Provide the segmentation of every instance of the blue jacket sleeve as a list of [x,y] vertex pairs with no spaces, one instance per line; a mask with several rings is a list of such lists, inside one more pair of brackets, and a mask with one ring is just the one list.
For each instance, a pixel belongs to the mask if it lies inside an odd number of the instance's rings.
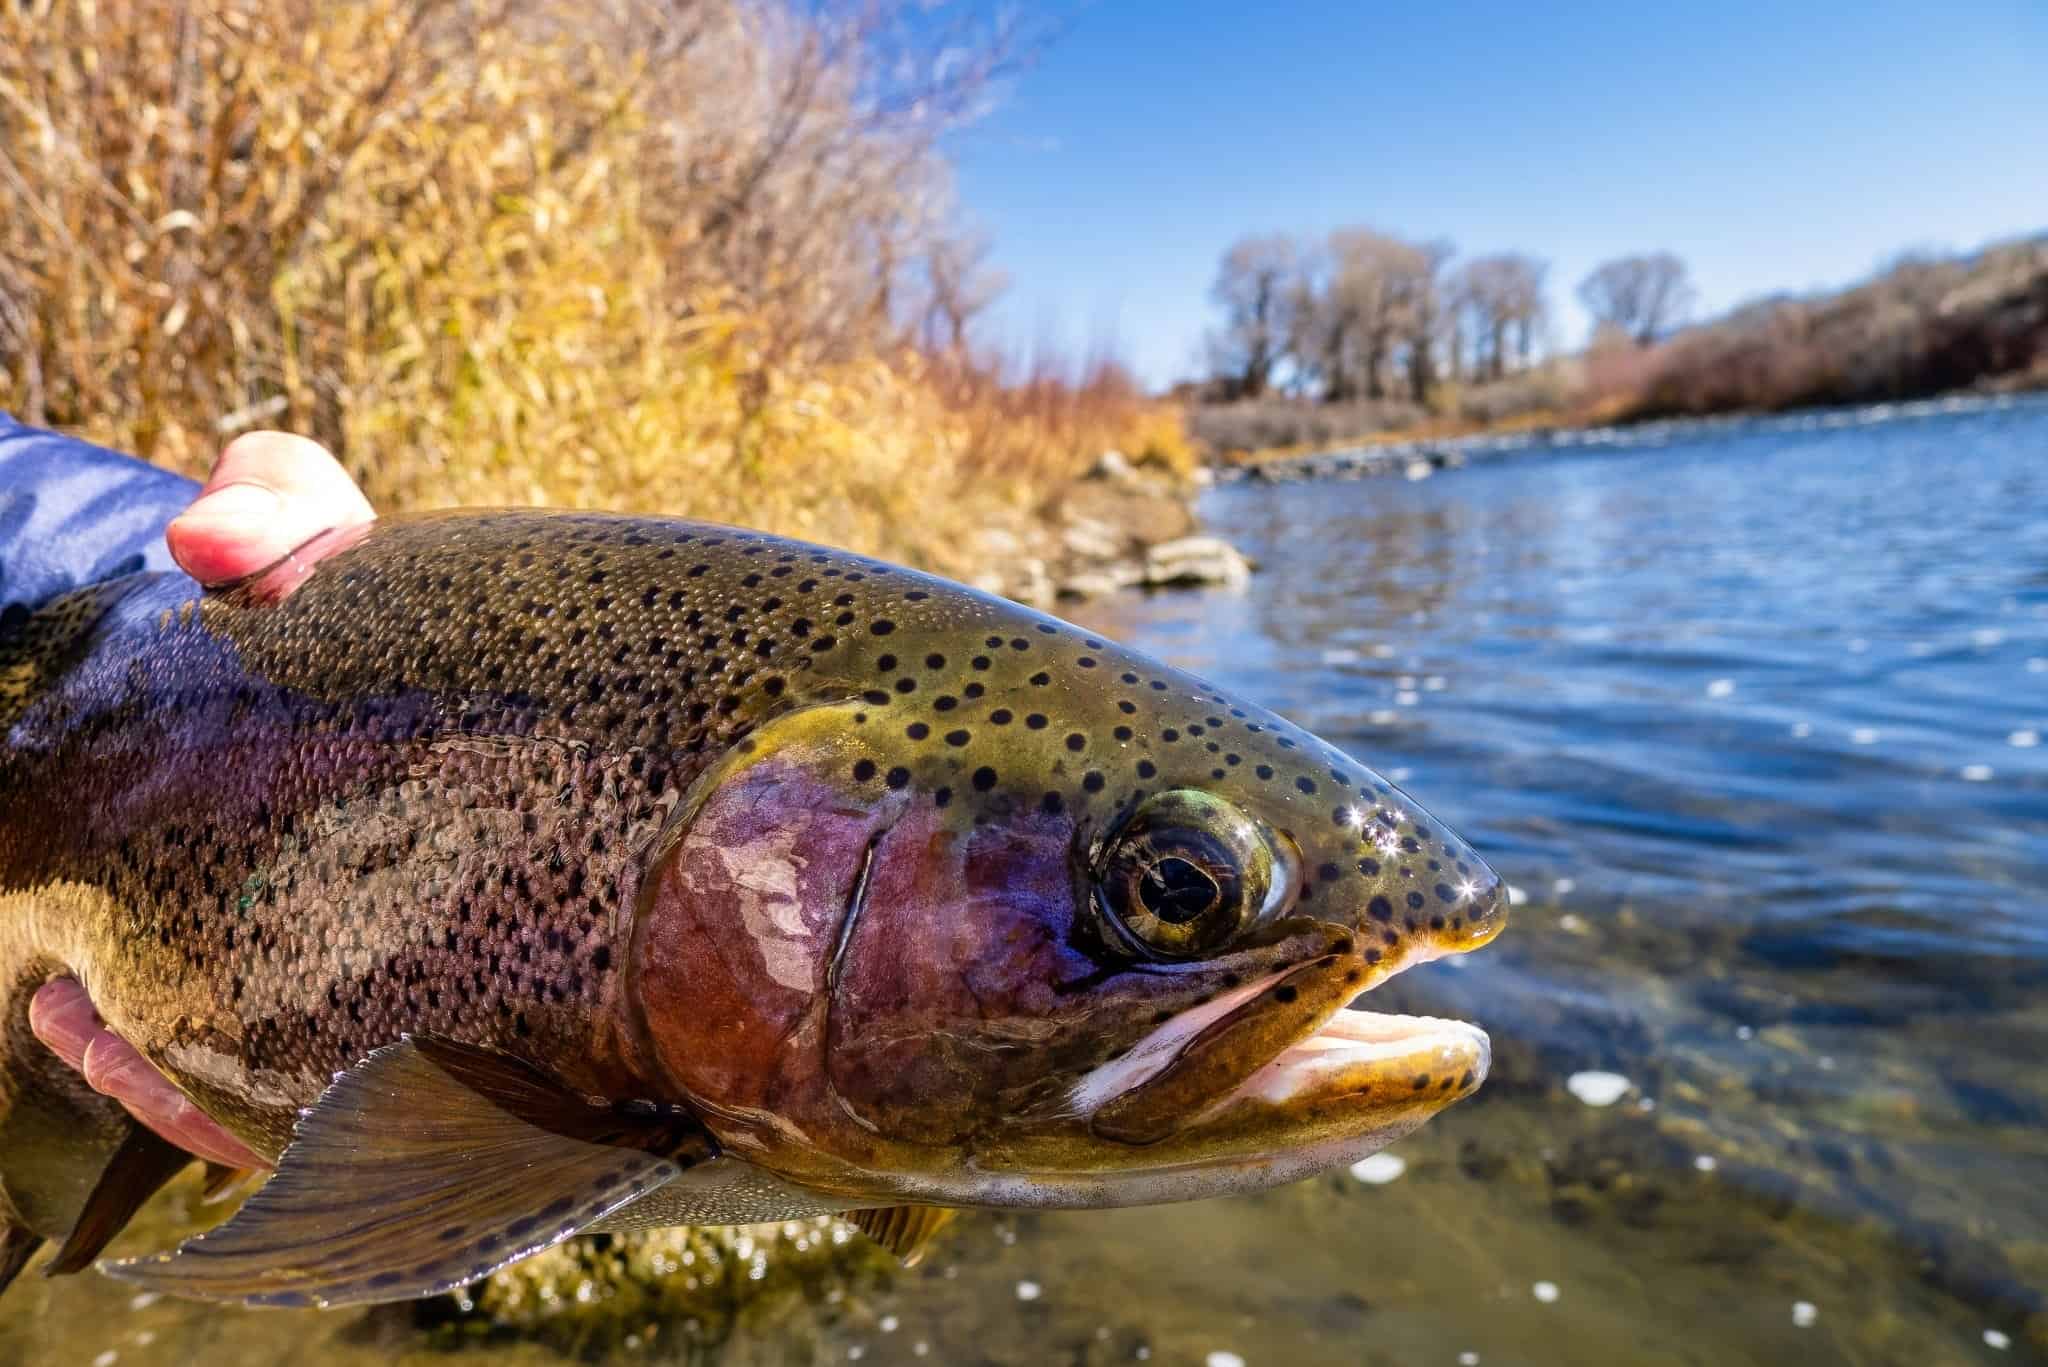
[[195,482],[102,447],[24,426],[0,412],[0,620],[4,620],[56,594],[89,583],[139,571],[174,569],[162,536],[165,527],[199,492]]

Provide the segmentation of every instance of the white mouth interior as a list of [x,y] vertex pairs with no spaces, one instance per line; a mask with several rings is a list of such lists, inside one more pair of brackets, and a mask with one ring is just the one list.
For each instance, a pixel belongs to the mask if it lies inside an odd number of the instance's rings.
[[1449,1019],[1343,1010],[1338,1012],[1313,1035],[1287,1049],[1244,1082],[1223,1104],[1246,1098],[1278,1103],[1334,1083],[1342,1073],[1357,1066],[1400,1062],[1416,1073],[1438,1078],[1471,1072],[1482,1079],[1490,1064],[1490,1039],[1484,1031],[1468,1023]]

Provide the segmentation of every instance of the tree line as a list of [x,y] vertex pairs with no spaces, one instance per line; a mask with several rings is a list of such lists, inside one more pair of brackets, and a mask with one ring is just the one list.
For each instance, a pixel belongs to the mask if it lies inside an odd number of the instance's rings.
[[[1218,399],[1259,399],[1279,390],[1329,403],[1402,398],[1422,404],[1440,382],[1482,383],[1504,379],[1533,367],[1544,347],[1550,315],[1545,291],[1550,263],[1525,252],[1492,253],[1460,261],[1452,244],[1441,239],[1413,240],[1361,226],[1337,228],[1318,241],[1280,233],[1240,238],[1223,253],[1211,295],[1223,318],[1207,342],[1212,392]],[[1647,347],[1672,331],[1686,316],[1692,297],[1685,264],[1662,250],[1603,262],[1578,284],[1578,294],[1601,332]]]

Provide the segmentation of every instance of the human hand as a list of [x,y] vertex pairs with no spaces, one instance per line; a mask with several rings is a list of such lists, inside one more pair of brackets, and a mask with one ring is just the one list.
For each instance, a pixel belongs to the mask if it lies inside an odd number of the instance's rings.
[[[165,538],[176,563],[201,584],[215,585],[239,579],[295,555],[303,568],[318,558],[318,549],[308,547],[320,533],[364,525],[376,518],[370,504],[332,455],[311,440],[282,432],[257,432],[242,436],[225,448],[198,498],[168,526]],[[200,1111],[129,1044],[105,1028],[83,985],[62,977],[44,985],[30,1002],[30,1022],[35,1034],[98,1091],[120,1102],[136,1119],[172,1143],[210,1161],[237,1168],[263,1166],[264,1160]],[[338,548],[346,539],[328,537],[320,545]]]

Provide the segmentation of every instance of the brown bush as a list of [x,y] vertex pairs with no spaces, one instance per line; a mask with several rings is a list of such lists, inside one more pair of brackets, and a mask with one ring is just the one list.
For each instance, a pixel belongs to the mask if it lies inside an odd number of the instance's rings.
[[1630,417],[1652,417],[1905,400],[1962,388],[1999,376],[2028,374],[2048,359],[2048,237],[1999,245],[1969,258],[1906,260],[1859,287],[1821,298],[1768,300],[1681,334],[1654,353],[1627,411]]
[[998,510],[1026,506],[1108,446],[1172,440],[1178,419],[1141,399],[1015,394],[906,344],[926,261],[956,240],[936,134],[1009,60],[1006,35],[928,35],[923,57],[897,49],[886,7],[815,8],[726,0],[575,5],[566,0],[363,0],[344,6],[308,0],[33,0],[0,7],[0,406],[188,470],[202,466],[227,434],[252,425],[290,426],[332,445],[378,500],[392,506],[529,501],[679,511],[766,526],[959,569],[964,528]]

